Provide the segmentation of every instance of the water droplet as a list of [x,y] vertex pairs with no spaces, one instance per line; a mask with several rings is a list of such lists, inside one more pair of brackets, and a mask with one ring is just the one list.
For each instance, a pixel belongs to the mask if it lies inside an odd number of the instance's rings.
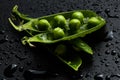
[[106,13],[110,12],[110,9],[108,7],[105,11]]
[[4,60],[4,57],[1,57],[0,60]]
[[104,80],[111,80],[111,78],[115,77],[120,78],[120,74],[112,74],[114,75],[110,75],[106,76],[106,79]]
[[17,70],[18,65],[16,64],[13,64],[9,65],[6,69],[5,67],[4,74],[7,78],[8,77],[13,77],[13,73]]
[[101,63],[104,63],[104,60],[100,60]]
[[47,76],[48,75],[47,71],[41,71],[29,69],[30,70],[25,71],[24,74],[25,79],[30,80],[34,78],[38,78]]
[[111,64],[108,63],[106,63],[105,66],[107,67]]
[[109,47],[113,44],[109,42],[108,42],[106,45],[106,47]]
[[83,78],[83,75],[81,73],[80,78]]
[[109,74],[108,76],[106,76],[105,80],[110,80],[110,76],[111,77]]
[[5,41],[6,41],[10,40],[8,39],[8,35],[5,35],[4,37]]
[[106,41],[112,40],[114,38],[113,31],[109,31],[111,32],[108,32],[106,37],[105,40]]
[[94,79],[97,80],[103,80],[104,75],[102,74],[98,74],[94,76]]
[[116,55],[117,52],[114,50],[112,50],[111,53],[111,55]]
[[52,73],[51,76],[55,77],[59,76],[59,73]]
[[119,63],[119,59],[116,59],[115,62],[116,64]]
[[32,63],[32,61],[27,61],[27,65],[31,65]]
[[110,54],[111,53],[110,50],[106,50],[105,52],[106,54]]
[[4,34],[5,32],[6,31],[2,30],[1,29],[0,34]]
[[119,15],[115,14],[117,15],[110,15],[110,9],[109,8],[105,10],[105,12],[109,18],[119,18]]
[[19,59],[21,61],[27,59],[27,57],[24,57],[19,55],[15,55],[15,57]]
[[19,70],[21,72],[23,72],[24,68],[25,67],[20,67]]

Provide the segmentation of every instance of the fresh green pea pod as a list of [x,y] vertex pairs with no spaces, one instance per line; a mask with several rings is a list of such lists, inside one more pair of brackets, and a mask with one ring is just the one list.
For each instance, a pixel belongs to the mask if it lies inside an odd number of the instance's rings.
[[[21,19],[26,20],[28,20],[28,23],[32,23],[30,22],[36,20],[44,19],[48,20],[49,23],[52,19],[53,20],[54,17],[58,15],[60,15],[64,16],[67,20],[67,25],[69,25],[69,20],[73,13],[77,12],[81,12],[84,16],[83,23],[84,21],[83,26],[85,22],[86,23],[87,23],[89,19],[89,18],[94,17],[98,17],[99,21],[100,19],[100,24],[97,25],[93,27],[89,28],[87,28],[83,31],[78,32],[72,35],[78,35],[73,37],[73,38],[76,37],[74,38],[79,37],[84,37],[84,36],[93,32],[99,29],[104,26],[106,22],[105,21],[104,19],[99,16],[94,12],[89,10],[76,10],[67,12],[63,12],[51,15],[41,17],[35,18],[30,18],[25,16],[17,10],[18,6],[17,8],[13,8],[14,14],[18,15]],[[9,20],[13,27],[17,30],[21,30],[21,31],[24,30],[26,30],[26,28],[23,27],[15,26],[11,19],[9,17]],[[30,30],[33,30],[31,26],[30,27],[31,28],[27,28]],[[21,29],[22,28],[22,30]]]
[[54,55],[64,63],[66,64],[71,68],[76,71],[78,71],[79,68],[82,64],[82,60],[80,56],[78,55],[80,54],[76,54],[70,50],[69,49],[68,47],[70,47],[64,44],[57,44],[56,48],[51,49],[51,48],[50,46],[48,50],[52,53],[54,53]]
[[66,46],[64,45],[59,45],[55,51],[57,53],[56,56],[63,62],[76,71],[78,71],[79,68],[82,64],[82,60],[78,54],[71,53],[66,51]]
[[[94,12],[90,10],[76,10],[72,11],[64,12],[59,13],[46,16],[39,17],[35,18],[31,18],[23,14],[18,11],[18,7],[17,5],[13,8],[12,12],[17,16],[24,21],[24,23],[20,25],[16,26],[13,22],[11,18],[9,18],[9,21],[14,28],[18,31],[25,31],[31,35],[28,38],[27,36],[23,37],[22,42],[25,45],[27,42],[30,46],[34,46],[33,42],[38,43],[44,43],[45,45],[50,44],[54,44],[58,42],[67,41],[74,46],[75,49],[79,50],[79,49],[84,51],[90,54],[93,54],[93,52],[90,46],[85,43],[85,42],[80,39],[81,37],[85,37],[86,35],[96,31],[105,25],[106,21],[101,17],[99,16]],[[76,54],[70,54],[74,57],[70,57],[68,53],[67,55],[65,55],[69,57],[67,58],[59,55],[58,56],[59,52],[56,56],[62,61],[66,64],[72,68],[77,71],[80,66],[81,66],[82,62],[81,58]],[[39,24],[40,26],[44,26],[43,30],[39,29],[41,30],[38,29]],[[55,22],[52,21],[56,20],[55,21]],[[59,48],[61,47],[56,47]],[[57,52],[56,50],[55,52]],[[42,22],[39,22],[40,21]]]
[[79,68],[82,64],[82,60],[78,54],[72,54],[68,56],[67,57],[69,58],[65,58],[58,55],[56,55],[59,59],[73,69],[73,70],[78,71]]

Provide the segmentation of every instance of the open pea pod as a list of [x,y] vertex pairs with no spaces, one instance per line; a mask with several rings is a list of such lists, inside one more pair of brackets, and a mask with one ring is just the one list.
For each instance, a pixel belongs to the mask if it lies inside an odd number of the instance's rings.
[[[22,24],[17,25],[13,22],[12,18],[9,18],[9,21],[14,28],[18,31],[25,31],[29,34],[31,35],[27,36],[24,36],[22,39],[22,43],[25,45],[27,42],[30,46],[34,46],[33,42],[34,43],[41,43],[46,45],[49,44],[55,44],[59,42],[66,41],[71,44],[72,47],[73,45],[73,49],[78,50],[82,50],[89,54],[93,55],[93,52],[90,46],[79,38],[82,38],[86,36],[86,35],[96,31],[105,25],[106,21],[101,17],[99,16],[94,12],[90,10],[76,10],[72,11],[64,12],[59,13],[46,16],[45,16],[34,18],[29,17],[23,14],[18,11],[18,7],[17,5],[13,8],[12,12],[21,19],[22,19]],[[66,52],[61,52],[63,49],[62,50],[54,51],[58,53],[56,54],[55,54],[60,60],[69,66],[76,71],[77,71],[80,66],[81,66],[82,62],[82,61],[79,55],[75,53],[69,54],[71,55],[64,53]],[[67,54],[64,56],[58,55],[60,52],[60,54],[62,53]],[[72,54],[72,58],[71,56]],[[54,52],[53,53],[54,55]]]
[[[63,57],[57,55],[58,58],[63,62],[76,71],[78,71],[79,68],[82,65],[82,60],[79,55],[75,54],[70,55],[73,57],[70,57],[68,56],[69,58],[63,58]],[[73,56],[74,55],[74,56]]]
[[[82,12],[82,13],[84,16],[83,22],[85,22],[79,27],[81,27],[77,32],[73,34],[68,36],[68,35],[58,41],[63,40],[74,39],[78,37],[84,37],[84,36],[93,32],[99,29],[104,26],[106,22],[103,18],[99,16],[94,12],[90,10],[76,10],[67,12],[63,12],[59,13],[46,16],[44,16],[36,18],[31,18],[26,16],[18,11],[18,7],[17,5],[13,8],[12,12],[18,16],[22,19],[25,20],[25,23],[21,25],[17,26],[12,22],[11,18],[9,18],[9,20],[11,24],[16,30],[21,31],[26,30],[30,30],[38,32],[41,32],[34,26],[39,22],[36,22],[42,19],[46,19],[49,23],[50,22],[51,27],[53,28],[54,24],[54,21],[52,21],[55,16],[60,15],[64,16],[66,20],[66,22],[65,27],[69,26],[69,21],[72,17],[72,14],[75,12]],[[90,25],[88,25],[88,21],[91,17],[95,17],[98,18],[100,23],[94,26],[89,28]],[[53,43],[57,41],[52,40]],[[46,43],[44,40],[43,43]]]
[[51,47],[47,47],[50,53],[51,52],[53,54],[65,64],[67,64],[67,66],[68,66],[73,69],[73,70],[78,71],[79,68],[82,64],[82,60],[79,54],[75,54],[77,53],[73,51],[70,47],[70,46],[67,45],[62,43],[60,43]]

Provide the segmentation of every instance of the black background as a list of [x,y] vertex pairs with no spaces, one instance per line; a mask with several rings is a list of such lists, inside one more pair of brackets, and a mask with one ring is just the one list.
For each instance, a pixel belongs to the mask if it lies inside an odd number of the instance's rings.
[[[119,0],[0,0],[0,80],[25,80],[23,76],[24,71],[29,70],[27,69],[44,70],[49,70],[58,75],[54,77],[50,77],[35,79],[36,80],[98,80],[93,78],[98,74],[102,74],[103,78],[99,80],[106,80],[108,79],[104,79],[108,76],[113,75],[120,74],[119,69],[120,71],[120,58],[119,60],[120,54],[120,45],[119,41],[120,33],[120,4],[119,6],[120,2]],[[94,53],[92,59],[85,59],[86,64],[80,68],[78,72],[67,71],[70,69],[67,69],[52,56],[50,55],[44,50],[43,49],[31,48],[28,46],[24,46],[22,45],[20,40],[24,34],[20,33],[13,29],[13,27],[9,24],[8,19],[11,15],[11,11],[14,5],[18,4],[19,8],[19,9],[22,13],[27,14],[32,17],[38,17],[55,13],[59,13],[59,12],[75,10],[82,9],[86,10],[87,9],[95,11],[98,14],[104,18],[107,22],[103,30],[105,31],[98,31],[101,33],[95,35],[89,36],[87,37],[91,40],[89,44],[93,47]],[[7,77],[3,74],[6,67],[10,65],[11,64],[17,64],[18,66],[17,70],[15,72],[13,77]],[[104,40],[105,34],[109,33],[113,33],[112,37],[113,38],[106,41]],[[110,80],[119,80],[120,76],[112,76]],[[23,68],[22,70],[20,69]]]

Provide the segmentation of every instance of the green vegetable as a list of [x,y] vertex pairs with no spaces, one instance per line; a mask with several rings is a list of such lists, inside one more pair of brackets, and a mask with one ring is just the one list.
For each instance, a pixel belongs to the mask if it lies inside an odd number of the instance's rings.
[[[93,51],[91,47],[88,44],[81,40],[83,38],[87,35],[92,33],[96,31],[105,25],[106,21],[101,17],[99,16],[94,12],[90,10],[76,10],[67,12],[63,12],[46,16],[45,16],[34,18],[29,17],[23,14],[18,11],[18,7],[17,5],[13,7],[12,13],[13,13],[20,18],[21,22],[19,23],[21,24],[15,25],[13,20],[11,19],[13,18],[9,18],[9,21],[14,28],[18,31],[26,31],[29,35],[30,36],[25,36],[22,38],[22,42],[25,46],[25,44],[29,44],[31,46],[35,46],[34,43],[39,43],[45,45],[50,52],[51,52],[63,62],[70,67],[76,71],[77,71],[82,64],[82,60],[80,57],[80,55],[76,54],[77,52],[82,50],[83,51],[89,55],[93,55]],[[69,50],[69,49],[70,45],[72,49]],[[47,46],[49,45],[52,45],[52,47]],[[68,43],[69,45],[69,46],[67,45]]]
[[40,31],[41,31],[49,29],[51,25],[50,24],[46,19],[41,19],[40,21],[39,19],[38,28]]
[[93,27],[100,24],[102,22],[98,19],[100,18],[95,17],[91,17],[88,21],[88,25],[91,27]]
[[58,39],[64,37],[65,35],[64,31],[62,31],[64,30],[58,27],[53,30],[53,35],[54,39]]
[[71,33],[74,32],[75,32],[80,29],[81,23],[78,19],[71,19],[69,23],[69,25]]
[[78,19],[82,22],[84,18],[84,17],[83,13],[79,11],[80,12],[74,12],[72,15],[73,20],[74,19]]
[[63,26],[66,24],[66,20],[64,16],[62,15],[58,15],[54,17],[54,19],[55,23],[54,23],[57,27],[60,26],[62,27]]

